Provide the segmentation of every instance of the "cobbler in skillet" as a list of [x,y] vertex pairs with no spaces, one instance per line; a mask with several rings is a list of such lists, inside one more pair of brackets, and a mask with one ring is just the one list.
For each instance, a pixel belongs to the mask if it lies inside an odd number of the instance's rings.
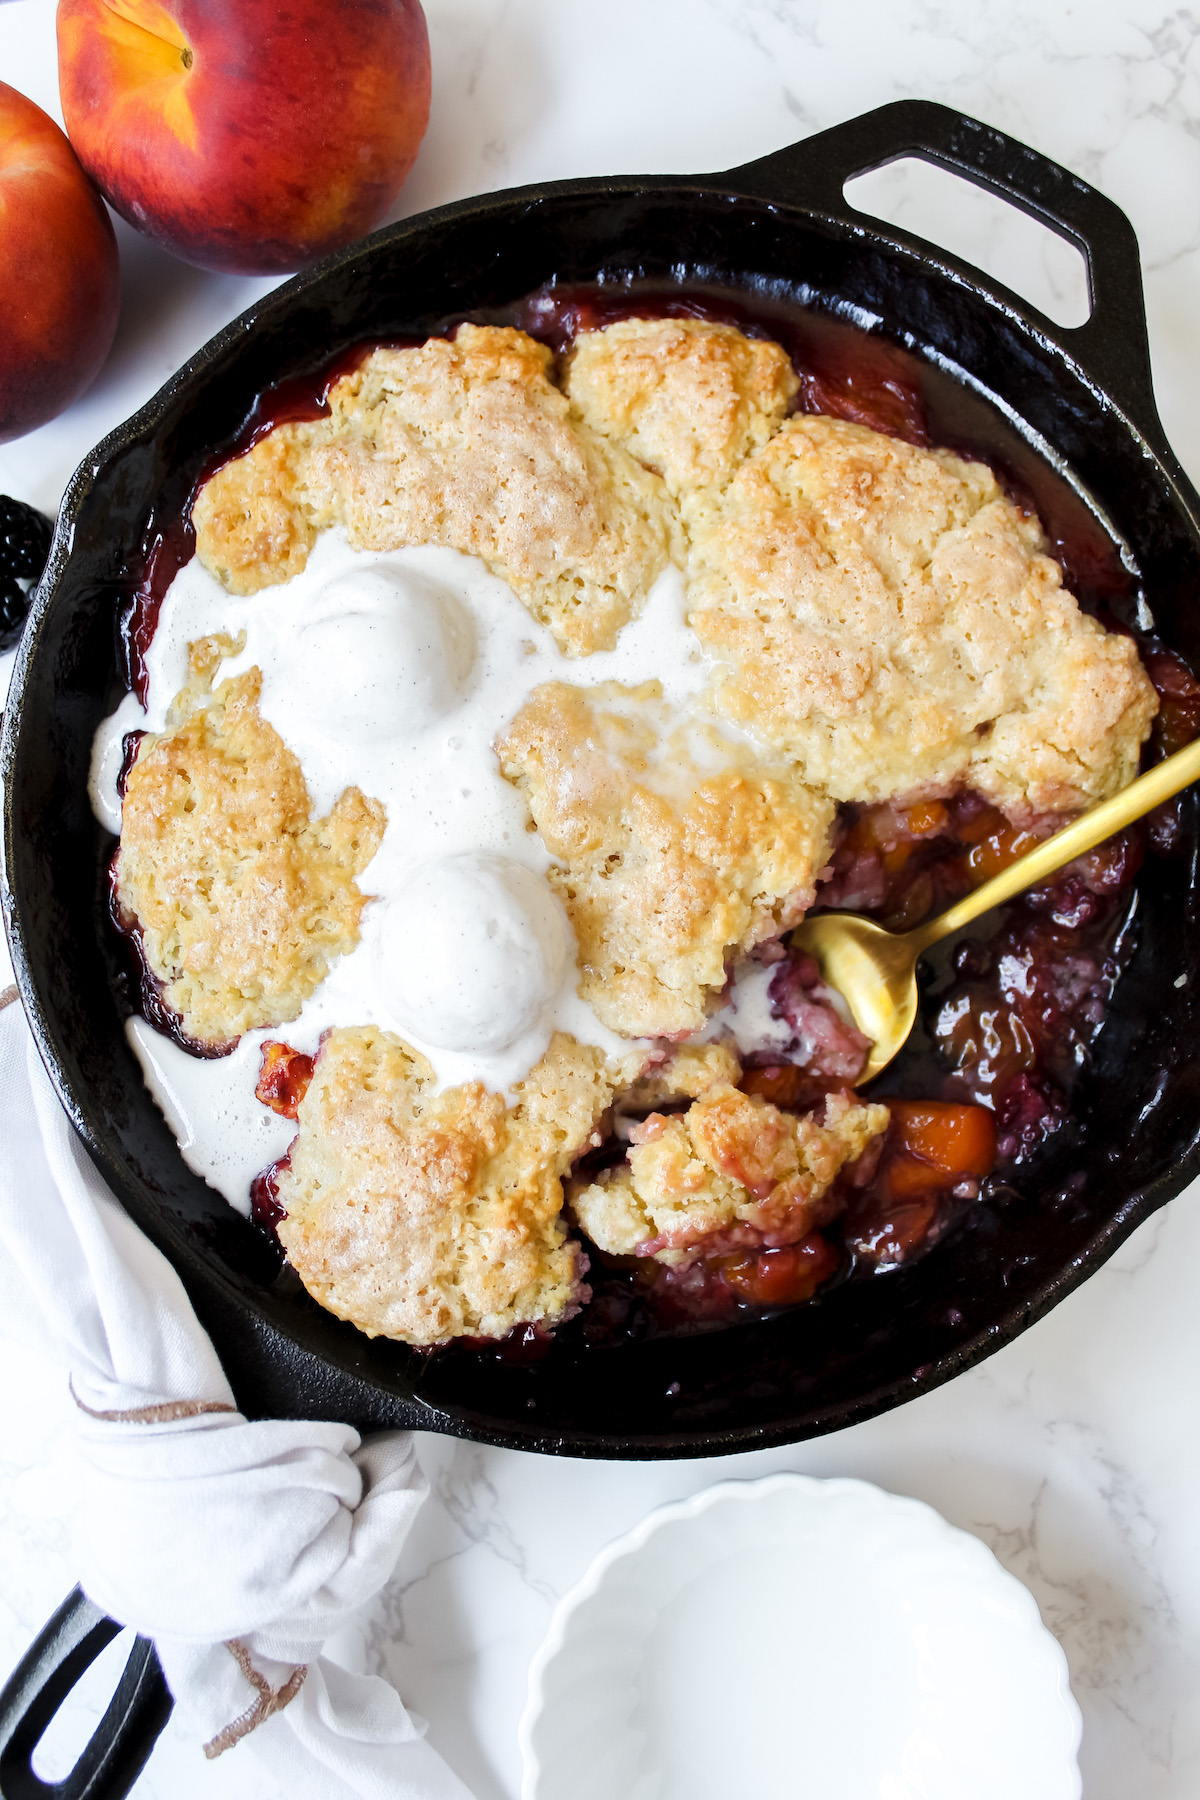
[[[947,903],[1136,773],[1140,756],[1182,743],[1200,721],[1200,689],[1179,661],[1078,605],[1033,510],[980,460],[927,442],[895,383],[850,403],[758,329],[632,309],[627,317],[592,316],[553,349],[515,326],[463,324],[451,338],[375,347],[333,383],[320,415],[276,426],[206,479],[192,505],[197,555],[165,602],[144,734],[130,745],[114,880],[115,912],[138,947],[149,1015],[176,1031],[177,1046],[135,1045],[190,1161],[245,1208],[251,1183],[203,1147],[205,1127],[257,1142],[258,1114],[283,1133],[255,1190],[258,1212],[317,1301],[364,1330],[427,1345],[547,1332],[575,1315],[601,1341],[639,1310],[663,1330],[801,1302],[846,1272],[887,1268],[935,1242],[1001,1163],[1027,1157],[1060,1123],[1120,972],[1129,896],[1148,834],[1128,833],[1008,910],[939,969],[921,1042],[868,1091],[856,1090],[869,1047],[788,934],[811,907],[851,907],[903,927]],[[180,1101],[176,1058],[199,1049],[220,1088]],[[135,719],[129,705],[98,739],[96,789]],[[1169,808],[1148,830],[1169,848]]]

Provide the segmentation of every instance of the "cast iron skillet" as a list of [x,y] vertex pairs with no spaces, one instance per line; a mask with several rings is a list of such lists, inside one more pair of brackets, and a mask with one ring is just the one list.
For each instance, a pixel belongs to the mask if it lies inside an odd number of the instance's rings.
[[[85,786],[92,732],[121,696],[113,626],[123,567],[138,554],[151,504],[179,509],[213,447],[231,439],[260,390],[365,338],[423,334],[466,312],[500,307],[548,282],[702,281],[844,310],[981,393],[1039,457],[1089,496],[1137,571],[1161,637],[1191,660],[1200,659],[1200,502],[1166,443],[1153,400],[1136,239],[1122,212],[1066,170],[988,127],[932,103],[895,103],[724,175],[571,181],[468,200],[392,227],[270,294],[197,354],[144,409],[87,458],[71,484],[16,668],[0,754],[5,793],[6,917],[21,996],[58,1093],[102,1172],[134,1218],[177,1267],[248,1414],[349,1418],[364,1426],[421,1427],[530,1450],[613,1457],[708,1455],[796,1440],[857,1422],[938,1385],[1009,1341],[1098,1267],[1132,1229],[1200,1172],[1200,1073],[1181,1050],[1195,1037],[1200,964],[1193,819],[1188,857],[1149,865],[1139,884],[1137,945],[1068,1124],[1017,1177],[917,1264],[766,1321],[702,1336],[592,1349],[574,1341],[531,1368],[471,1354],[424,1357],[399,1344],[369,1339],[317,1308],[277,1266],[263,1238],[185,1168],[124,1040],[104,903],[109,840],[91,817]],[[1088,259],[1093,313],[1085,326],[1067,331],[944,253],[856,213],[842,195],[846,179],[906,154],[937,162],[998,193],[1076,242]],[[0,1789],[29,1795],[27,1699],[40,1682],[36,1653],[0,1721]]]

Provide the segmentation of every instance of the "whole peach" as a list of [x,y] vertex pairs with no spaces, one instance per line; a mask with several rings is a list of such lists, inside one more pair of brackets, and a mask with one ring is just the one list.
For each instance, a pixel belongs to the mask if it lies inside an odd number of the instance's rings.
[[367,233],[389,209],[416,155],[429,116],[430,68],[426,25],[418,0],[168,0],[60,0],[57,12],[60,90],[68,133],[82,162],[117,212],[184,259],[208,268],[263,274],[291,271]]
[[102,201],[55,121],[22,94],[0,81],[0,375],[0,443],[24,434],[57,415],[91,383],[106,357],[115,333],[119,308],[118,252],[112,224]]

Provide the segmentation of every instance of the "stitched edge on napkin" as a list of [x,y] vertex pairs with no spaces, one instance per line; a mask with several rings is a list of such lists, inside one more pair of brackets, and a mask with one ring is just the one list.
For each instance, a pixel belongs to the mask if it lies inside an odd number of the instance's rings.
[[211,1760],[222,1754],[274,1714],[283,1710],[299,1691],[308,1673],[308,1664],[298,1665],[277,1689],[254,1667],[249,1650],[237,1639],[226,1641],[225,1647],[235,1659],[243,1676],[256,1691],[257,1697],[252,1705],[203,1746],[205,1757]]
[[220,1401],[186,1400],[157,1403],[134,1409],[94,1409],[80,1399],[69,1378],[68,1386],[71,1397],[78,1409],[89,1416],[100,1421],[158,1424],[214,1413],[232,1414],[237,1410],[234,1405]]

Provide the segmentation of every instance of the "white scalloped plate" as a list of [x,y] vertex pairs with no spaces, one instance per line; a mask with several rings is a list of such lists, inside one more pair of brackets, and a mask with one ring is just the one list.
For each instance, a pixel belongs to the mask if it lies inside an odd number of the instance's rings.
[[606,1550],[560,1604],[533,1664],[520,1737],[525,1769],[521,1800],[848,1800],[1079,1800],[1079,1718],[1062,1649],[1043,1625],[1034,1599],[978,1539],[952,1527],[928,1506],[860,1482],[780,1474],[752,1483],[727,1482],[657,1511]]

